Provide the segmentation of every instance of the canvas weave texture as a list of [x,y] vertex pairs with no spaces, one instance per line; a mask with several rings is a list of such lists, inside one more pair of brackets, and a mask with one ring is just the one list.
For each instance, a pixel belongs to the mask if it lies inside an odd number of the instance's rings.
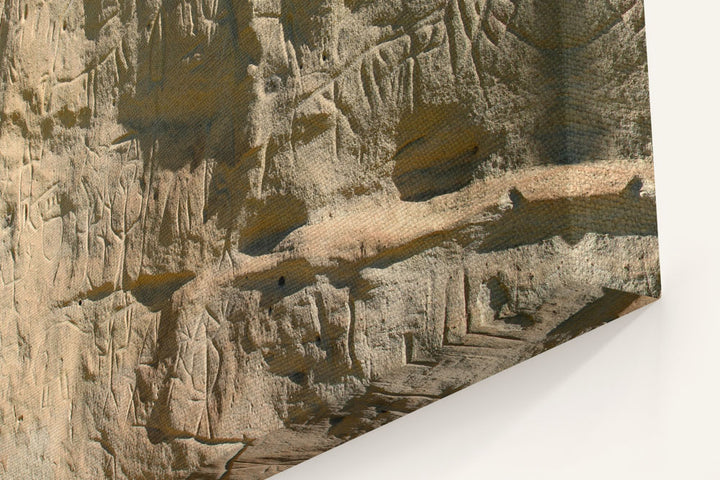
[[643,3],[631,0],[0,0],[0,477],[4,479],[264,479],[651,302],[661,295]]

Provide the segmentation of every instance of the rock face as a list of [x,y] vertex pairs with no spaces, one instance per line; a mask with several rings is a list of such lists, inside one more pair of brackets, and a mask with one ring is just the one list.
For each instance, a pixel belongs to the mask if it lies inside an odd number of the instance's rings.
[[645,304],[660,293],[642,2],[635,0],[207,0],[0,0],[0,477],[11,479],[44,478],[264,478]]

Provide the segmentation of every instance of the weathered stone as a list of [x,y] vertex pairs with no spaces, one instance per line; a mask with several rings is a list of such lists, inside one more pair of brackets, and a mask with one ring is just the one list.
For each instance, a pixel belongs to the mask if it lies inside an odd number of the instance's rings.
[[265,478],[650,302],[660,291],[642,1],[462,0],[99,0],[80,2],[0,0],[0,445],[0,478]]

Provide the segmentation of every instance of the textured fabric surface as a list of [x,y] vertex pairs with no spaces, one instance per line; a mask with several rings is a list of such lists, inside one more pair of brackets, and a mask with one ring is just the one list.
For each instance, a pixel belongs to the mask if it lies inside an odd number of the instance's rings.
[[0,478],[263,479],[644,305],[660,295],[643,4],[633,0],[51,0],[0,0]]

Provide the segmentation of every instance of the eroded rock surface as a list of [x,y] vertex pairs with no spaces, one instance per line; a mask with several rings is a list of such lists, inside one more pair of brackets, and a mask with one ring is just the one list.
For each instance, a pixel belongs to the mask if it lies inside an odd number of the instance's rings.
[[138,0],[0,0],[0,475],[4,478],[265,478],[643,305],[660,293],[642,2],[633,0]]

